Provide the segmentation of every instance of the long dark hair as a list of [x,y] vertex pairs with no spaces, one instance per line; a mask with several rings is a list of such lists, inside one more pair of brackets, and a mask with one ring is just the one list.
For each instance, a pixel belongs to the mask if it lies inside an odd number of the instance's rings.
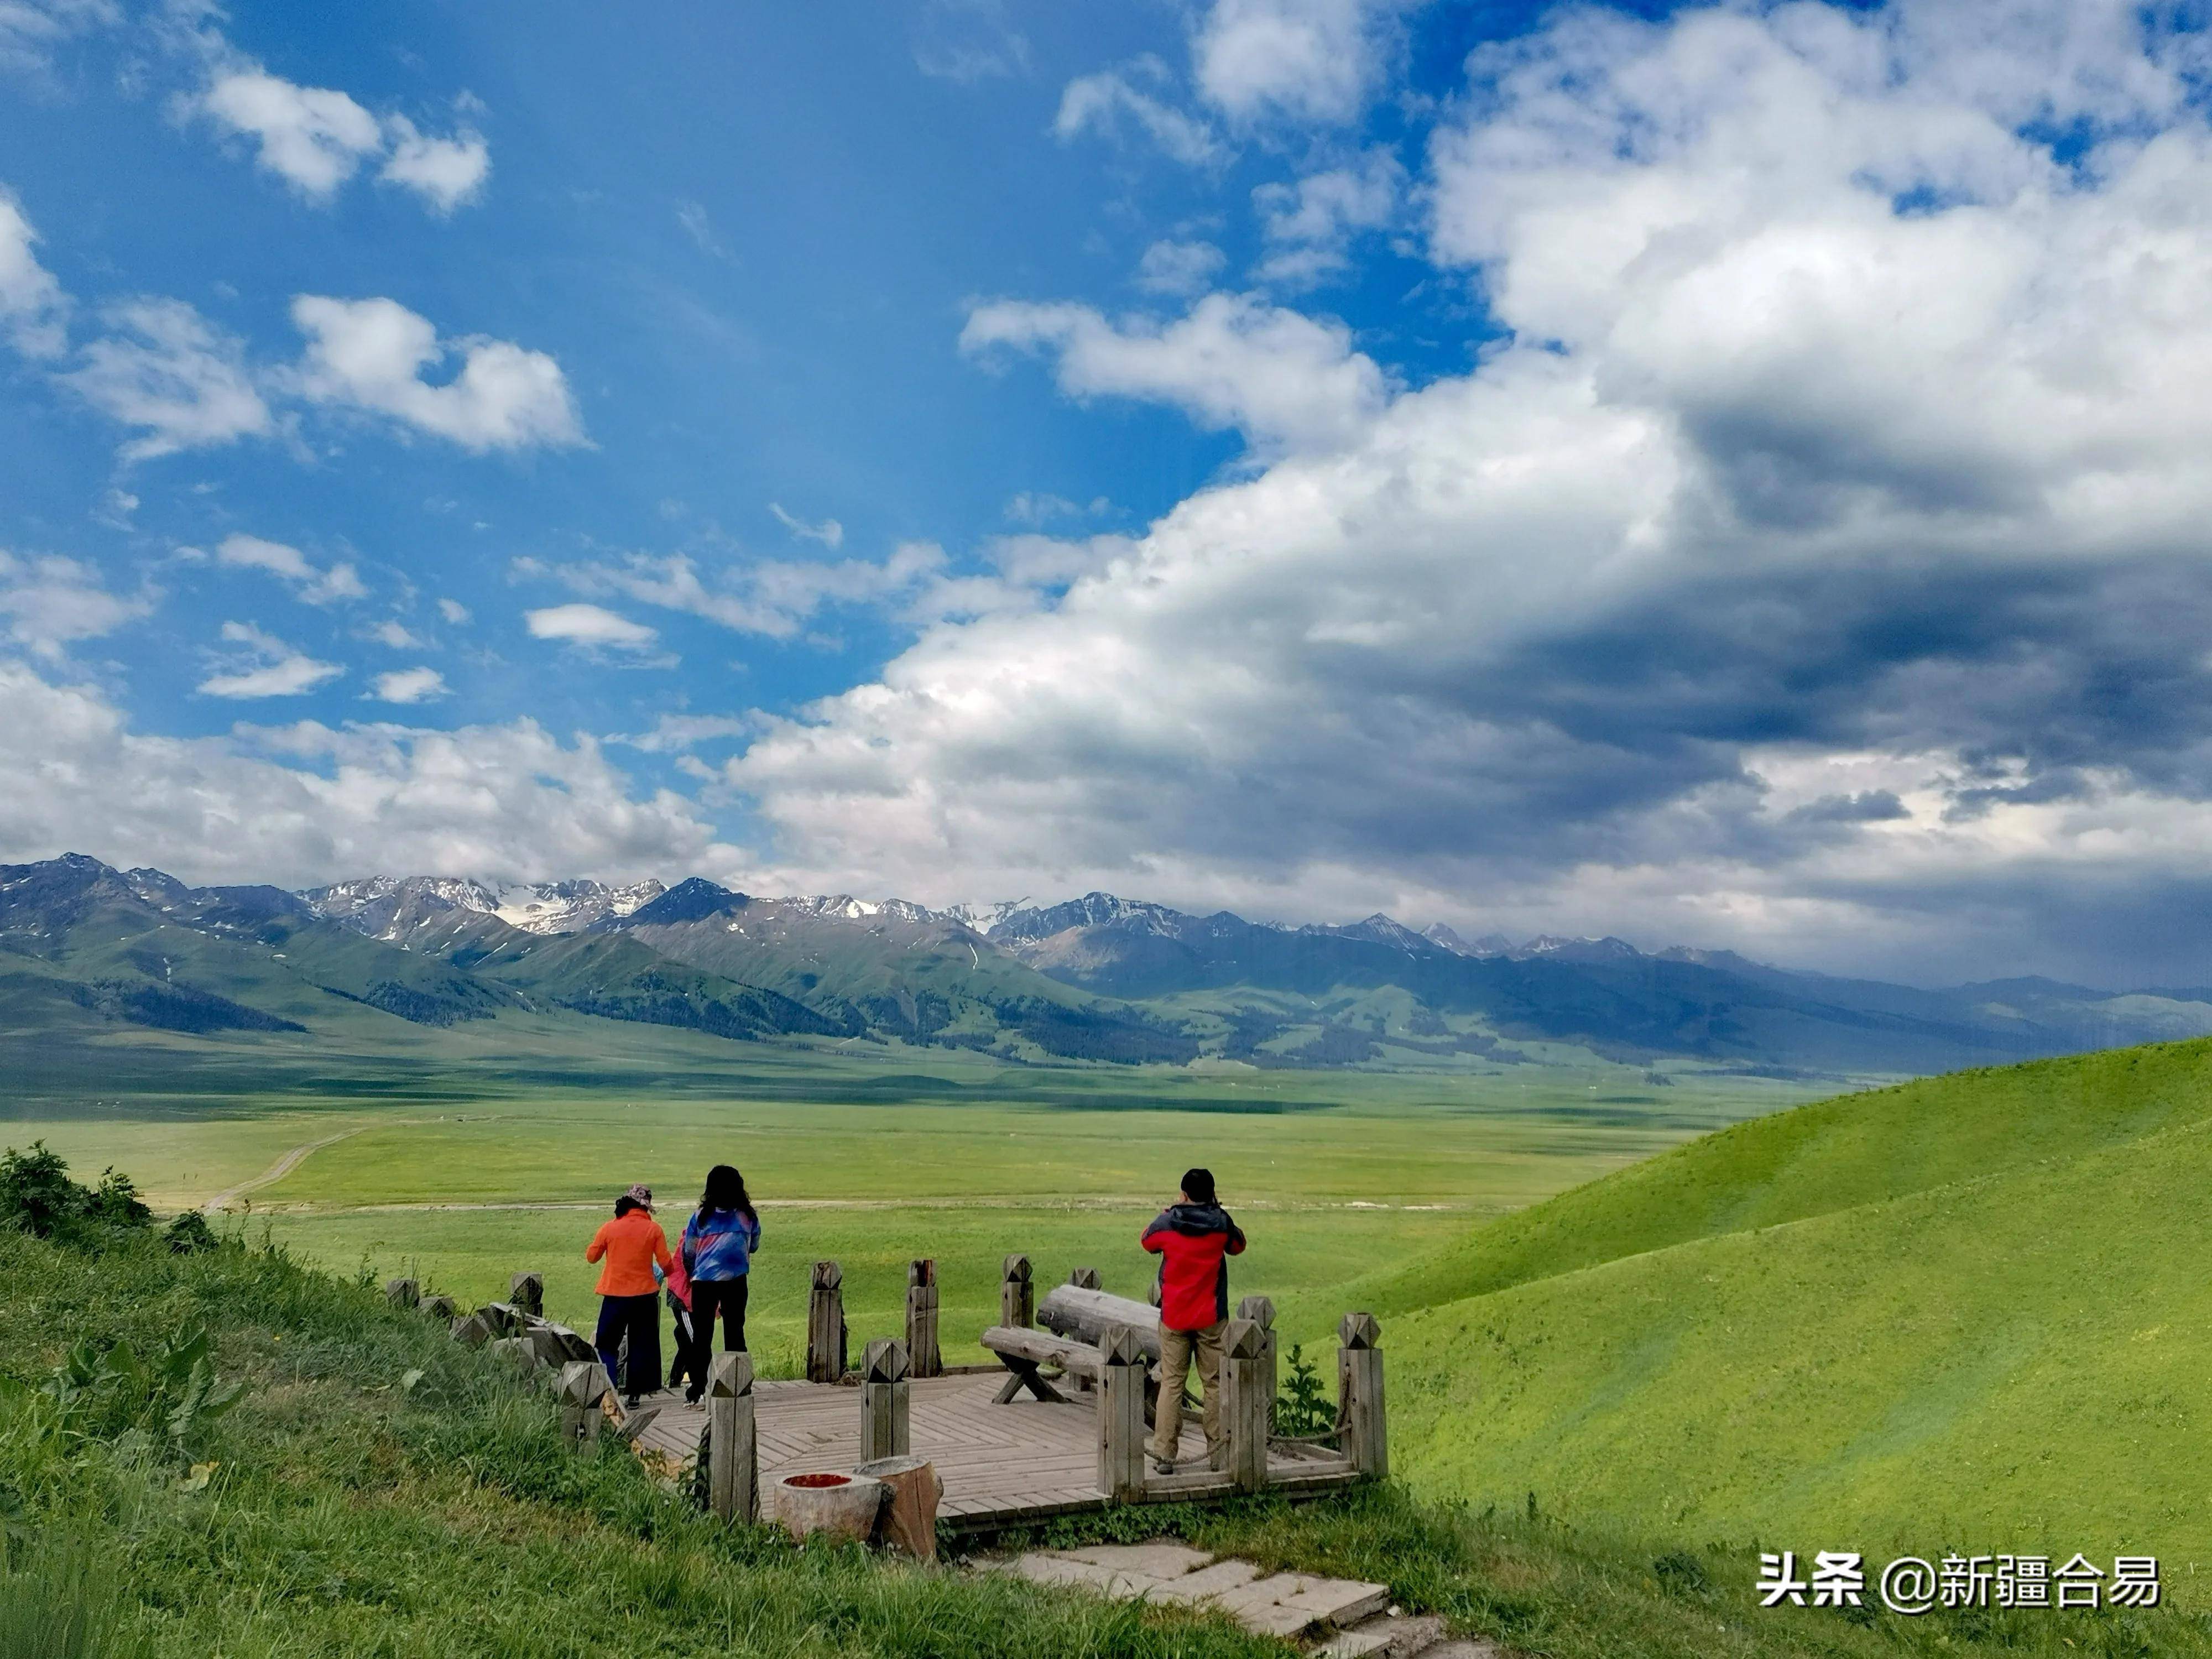
[[702,1220],[712,1211],[736,1212],[756,1224],[758,1219],[741,1172],[732,1165],[720,1164],[712,1167],[707,1176],[698,1212]]

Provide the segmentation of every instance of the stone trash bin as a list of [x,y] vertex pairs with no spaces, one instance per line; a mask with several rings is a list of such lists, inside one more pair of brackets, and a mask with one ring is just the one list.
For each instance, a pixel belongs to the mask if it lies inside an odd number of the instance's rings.
[[791,1474],[778,1480],[773,1488],[773,1510],[768,1517],[800,1540],[819,1533],[834,1539],[866,1542],[873,1533],[884,1492],[884,1483],[872,1476],[826,1473]]

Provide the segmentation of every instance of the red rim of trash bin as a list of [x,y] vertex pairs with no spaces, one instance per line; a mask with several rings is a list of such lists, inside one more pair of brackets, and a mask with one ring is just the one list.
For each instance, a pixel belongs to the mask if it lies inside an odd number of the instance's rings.
[[782,1484],[799,1488],[811,1489],[830,1488],[851,1483],[851,1477],[842,1474],[797,1474],[785,1478]]

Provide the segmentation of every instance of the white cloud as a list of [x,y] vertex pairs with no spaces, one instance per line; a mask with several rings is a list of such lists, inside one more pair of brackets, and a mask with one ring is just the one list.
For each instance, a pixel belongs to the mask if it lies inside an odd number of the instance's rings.
[[217,549],[216,558],[222,565],[264,570],[292,585],[298,597],[311,605],[325,605],[341,600],[366,598],[368,592],[351,562],[336,562],[326,569],[319,569],[295,547],[235,532],[225,538]]
[[449,598],[441,598],[437,604],[441,617],[449,624],[457,626],[467,624],[471,619],[471,614],[466,606]]
[[1145,291],[1186,299],[1206,291],[1227,261],[1220,247],[1206,241],[1162,240],[1151,244],[1141,257],[1134,281]]
[[443,216],[480,198],[491,170],[488,146],[482,136],[466,129],[451,139],[422,135],[406,117],[394,114],[385,119],[392,149],[379,178],[416,191],[434,211]]
[[376,117],[344,91],[299,86],[237,57],[218,37],[199,35],[198,45],[221,64],[194,105],[223,131],[256,142],[258,165],[287,181],[311,201],[327,204],[363,167],[382,157],[380,179],[414,191],[441,216],[480,196],[490,168],[488,145],[480,135],[465,128],[450,138],[423,134],[404,114]]
[[218,654],[219,668],[197,686],[199,694],[231,699],[255,699],[301,695],[344,672],[339,665],[313,659],[251,624],[232,622],[224,623],[220,635],[227,644],[244,648]]
[[376,677],[370,696],[378,701],[403,705],[428,702],[447,695],[447,688],[441,672],[426,665],[411,669],[386,672]]
[[1316,123],[1345,123],[1358,116],[1378,76],[1386,29],[1400,5],[1368,0],[1215,0],[1194,34],[1193,51],[1195,79],[1203,94],[1233,118],[1247,120],[1270,114]]
[[1140,59],[1127,71],[1106,70],[1079,77],[1066,85],[1052,130],[1064,142],[1094,130],[1112,137],[1122,132],[1125,119],[1133,121],[1165,154],[1184,165],[1211,167],[1226,161],[1229,154],[1206,123],[1178,110],[1134,84],[1133,74],[1156,83],[1164,79],[1165,70],[1154,59]]
[[39,263],[33,246],[40,240],[13,191],[0,185],[0,322],[15,349],[29,357],[52,358],[65,349],[68,300],[56,278]]
[[356,172],[364,159],[383,149],[383,131],[375,117],[343,91],[301,87],[258,69],[234,70],[214,78],[201,96],[200,106],[221,128],[258,141],[258,164],[281,177],[313,200],[326,201]]
[[636,650],[651,647],[658,638],[657,630],[594,605],[576,603],[532,610],[526,612],[526,623],[532,637],[589,647]]
[[702,251],[716,258],[728,259],[731,256],[716,234],[708,211],[702,204],[691,200],[679,200],[676,204],[676,216],[680,226]]
[[441,732],[377,723],[335,729],[313,722],[273,728],[239,727],[230,737],[184,739],[144,736],[96,689],[50,683],[26,666],[0,662],[0,858],[31,860],[74,848],[94,853],[119,866],[155,865],[195,882],[272,882],[296,887],[389,870],[456,872],[495,880],[544,880],[585,874],[621,879],[699,872],[737,880],[743,865],[685,799],[666,792],[637,795],[589,736],[564,744],[532,720]]
[[11,640],[42,658],[59,658],[66,646],[77,640],[100,636],[151,611],[151,599],[144,593],[127,599],[109,592],[97,571],[88,563],[62,556],[19,557],[0,550],[0,617]]
[[[309,343],[299,372],[300,390],[309,399],[379,412],[477,452],[578,445],[585,441],[577,412],[562,371],[551,356],[481,336],[441,341],[430,321],[389,299],[349,301],[302,295],[293,301],[291,316]],[[458,353],[459,372],[444,384],[429,384],[422,375]]]
[[[856,559],[830,562],[763,560],[724,572],[710,582],[690,556],[630,555],[618,563],[600,562],[548,567],[517,561],[520,574],[554,576],[578,592],[601,597],[618,597],[697,616],[733,630],[789,639],[825,605],[877,603],[908,595],[945,566],[944,550],[931,542],[901,543],[882,563]],[[562,609],[592,611],[589,605]]]
[[1171,323],[1131,318],[1118,325],[1085,305],[998,301],[974,309],[960,337],[963,349],[980,354],[1000,347],[1054,355],[1057,384],[1070,395],[1128,397],[1174,404],[1207,428],[1238,428],[1257,449],[1315,449],[1335,447],[1364,432],[1387,402],[1389,383],[1373,360],[1352,349],[1348,330],[1243,297],[1214,293],[1200,301],[1186,318]]
[[246,365],[240,342],[215,328],[191,306],[175,300],[143,298],[108,307],[102,316],[113,332],[86,345],[78,368],[60,377],[85,399],[125,425],[145,428],[145,435],[125,443],[121,452],[125,459],[142,460],[190,448],[216,446],[274,430],[274,421]]
[[1263,229],[1272,250],[1255,272],[1263,280],[1300,288],[1347,269],[1347,243],[1356,233],[1384,228],[1393,222],[1406,182],[1403,167],[1388,149],[1376,149],[1360,157],[1356,163],[1309,174],[1294,184],[1270,183],[1255,188],[1253,200],[1263,216]]
[[611,738],[607,740],[652,753],[674,753],[684,751],[707,742],[742,738],[755,729],[753,722],[737,717],[663,714],[649,732]]
[[40,71],[50,67],[52,49],[64,40],[120,21],[120,9],[111,0],[0,0],[0,68]]
[[835,519],[826,519],[818,524],[811,524],[791,514],[776,503],[770,502],[770,513],[797,538],[815,541],[831,550],[840,547],[844,538],[843,526]]
[[425,643],[397,619],[386,619],[370,630],[370,637],[395,650],[416,650],[423,648]]
[[2021,3],[1984,11],[1915,3],[1875,14],[1816,5],[1683,12],[1656,26],[1581,10],[1475,58],[1474,95],[1435,145],[1429,189],[1437,258],[1479,279],[1490,307],[1472,371],[1396,393],[1337,330],[1218,295],[1176,324],[1111,320],[1083,306],[982,306],[963,341],[1049,353],[1068,394],[1152,397],[1284,444],[1261,473],[1204,489],[1030,608],[951,610],[876,678],[768,728],[723,774],[776,833],[792,886],[915,893],[1121,890],[1294,915],[1377,908],[1720,943],[1863,970],[1910,949],[1927,972],[2146,961],[2144,935],[2194,896],[2165,958],[2202,971],[2212,757],[2202,559],[2212,482],[2212,134],[2173,68],[2204,43],[2145,38],[2133,8]]

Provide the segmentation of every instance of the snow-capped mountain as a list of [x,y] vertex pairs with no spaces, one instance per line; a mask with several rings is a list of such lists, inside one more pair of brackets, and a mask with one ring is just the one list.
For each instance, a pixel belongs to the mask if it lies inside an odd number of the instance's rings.
[[425,923],[458,910],[489,915],[528,932],[546,934],[580,932],[608,918],[628,915],[665,890],[657,879],[616,886],[586,879],[495,886],[465,878],[379,876],[350,880],[303,892],[300,896],[319,915],[381,940],[403,943]]

